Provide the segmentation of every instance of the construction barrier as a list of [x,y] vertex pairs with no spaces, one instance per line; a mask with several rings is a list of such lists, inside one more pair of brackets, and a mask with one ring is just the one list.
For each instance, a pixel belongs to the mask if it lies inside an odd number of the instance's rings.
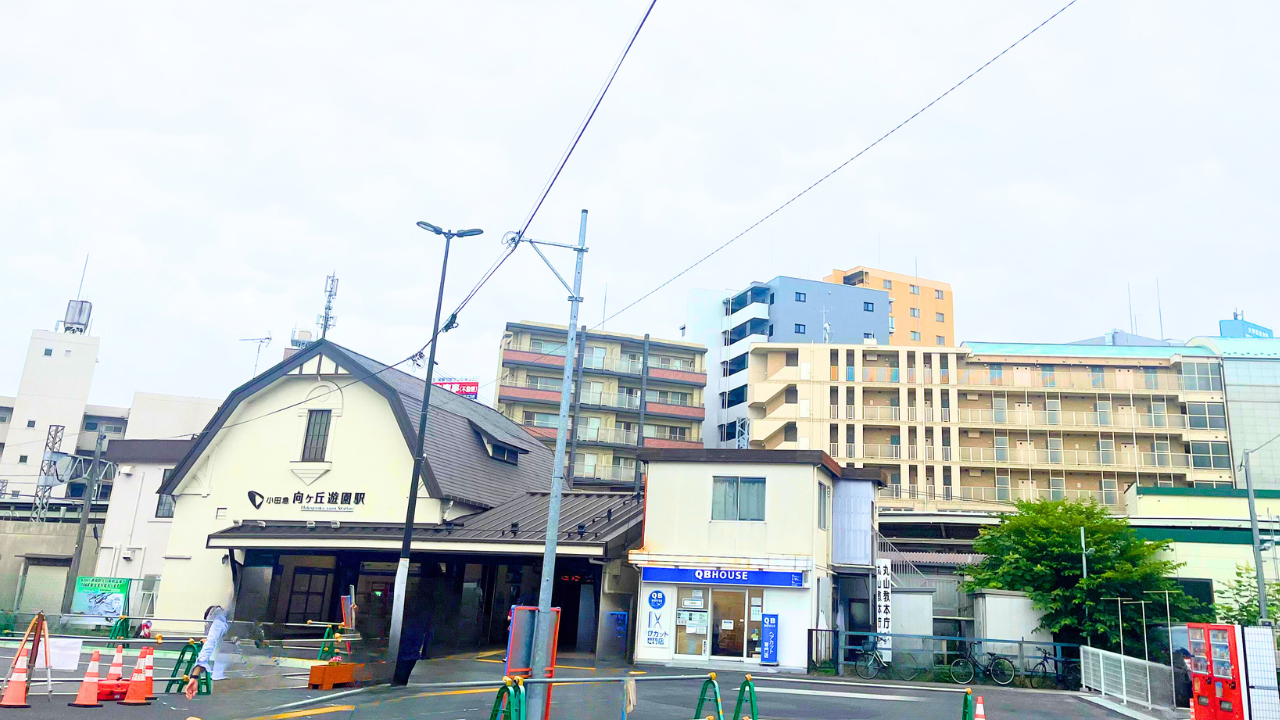
[[961,720],[975,720],[975,704],[972,692],[972,688],[968,688],[962,697]]
[[503,684],[499,689],[494,701],[489,720],[525,720],[525,695],[523,677],[514,678],[504,675]]
[[[203,646],[203,641],[199,641],[193,638],[188,640],[187,644],[183,646],[172,670],[170,679],[166,682],[165,693],[182,692],[189,681],[199,654]],[[209,695],[211,691],[211,685],[209,673],[203,672],[198,675],[197,690],[197,695]]]
[[[722,699],[719,686],[716,680],[716,673],[711,672],[703,683],[700,692],[697,707],[694,713],[694,718],[703,718],[702,712],[705,702],[709,700],[714,701],[715,716],[707,716],[707,720],[724,720]],[[710,690],[711,696],[707,697]]]
[[[759,720],[755,688],[752,676],[748,673],[740,687],[737,700],[734,711],[733,720]],[[745,699],[749,704],[750,714],[745,718],[741,715]]]

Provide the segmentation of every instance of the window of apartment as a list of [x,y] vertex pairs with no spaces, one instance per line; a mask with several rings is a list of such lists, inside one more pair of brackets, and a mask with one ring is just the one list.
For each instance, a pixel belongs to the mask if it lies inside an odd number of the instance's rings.
[[1050,481],[1050,498],[1053,500],[1063,500],[1066,496],[1066,487],[1064,474],[1051,472]]
[[86,420],[84,424],[84,431],[97,431],[99,424],[97,421]]
[[643,430],[645,438],[653,438],[686,441],[689,439],[689,428],[685,427],[675,426],[655,425],[646,423]]
[[944,298],[944,291],[939,289],[940,290],[935,290],[935,298],[939,300],[945,299]]
[[1157,369],[1153,368],[1143,368],[1144,386],[1147,389],[1159,389],[1159,374]]
[[794,330],[795,334],[806,334],[806,325],[798,323],[794,325]]
[[874,312],[875,307],[873,302],[864,302],[863,307],[864,311],[869,312]]
[[911,307],[910,310],[910,316],[914,318],[918,318],[921,316],[919,307]]
[[807,302],[807,294],[804,292],[794,292],[794,298],[796,302]]
[[944,346],[946,344],[945,340],[946,340],[945,336],[940,335],[936,337],[936,345],[940,346]]
[[797,426],[793,423],[789,423],[784,428],[784,442],[798,442],[798,431]]
[[768,326],[768,337],[772,337],[774,333],[774,327],[772,323],[771,322]]
[[731,375],[747,368],[748,354],[744,353],[725,362],[725,376]]
[[769,305],[773,305],[775,302],[775,294],[771,292],[769,295]]
[[109,433],[120,434],[124,432],[124,426],[116,424],[107,424],[103,426],[103,432]]
[[[1007,398],[1003,397],[992,397],[993,422],[998,423],[1004,423],[1008,422],[1007,405]],[[1006,440],[1006,448],[1007,446],[1007,438]]]
[[607,352],[605,347],[587,345],[584,350],[583,361],[583,367],[591,369],[603,369]]
[[1220,403],[1187,403],[1188,422],[1191,428],[1204,429],[1226,429],[1225,407]]
[[1216,364],[1197,362],[1183,362],[1182,367],[1182,374],[1183,388],[1187,390],[1202,391],[1221,391],[1223,386]]
[[1115,463],[1115,440],[1112,438],[1103,438],[1098,441],[1100,460],[1101,464],[1108,465]]
[[895,318],[891,316],[889,318],[889,329],[891,333],[895,331]]
[[824,530],[828,529],[828,517],[830,501],[830,490],[827,485],[823,483],[819,483],[818,524],[819,529]]
[[865,340],[866,339],[874,339],[875,337],[874,333],[868,332],[864,332],[863,336]]
[[530,375],[527,381],[528,386],[540,390],[557,391],[561,389],[562,379],[542,376],[534,376]]
[[0,409],[0,423],[9,423],[11,415],[7,409]]
[[729,521],[763,521],[765,508],[765,478],[731,477],[713,477],[713,495],[712,520]]
[[20,455],[18,461],[19,464],[26,464],[28,461],[28,455]]
[[46,357],[51,357],[53,353],[53,352],[52,348],[45,348],[43,351],[43,355]]
[[1056,398],[1046,399],[1046,424],[1055,425],[1060,424],[1061,400]]
[[998,364],[993,364],[989,366],[989,373],[992,384],[1000,384],[1002,380],[1002,365]]
[[1050,463],[1063,463],[1063,439],[1060,437],[1051,437],[1047,439],[1048,457]]
[[1105,386],[1105,373],[1104,368],[1097,366],[1092,366],[1090,370],[1091,385],[1095,388],[1101,388]]
[[26,424],[27,429],[28,428],[35,428],[36,424],[36,420],[28,420]]
[[1228,447],[1228,443],[1222,442],[1191,442],[1192,467],[1197,468],[1231,469],[1231,462]]
[[1095,404],[1095,408],[1099,425],[1108,426],[1112,424],[1112,402],[1109,400],[1098,400]]
[[301,460],[305,462],[324,462],[331,416],[331,409],[317,410],[309,410],[303,451]]
[[647,390],[646,397],[647,402],[687,406],[692,404],[692,394],[687,392],[660,390]]
[[1103,499],[1103,503],[1107,505],[1115,505],[1118,501],[1118,481],[1114,478],[1103,478],[1101,481]]
[[96,500],[101,501],[109,501],[113,488],[113,484],[109,483],[101,484],[96,487]]
[[798,404],[798,388],[795,386],[788,386],[784,391],[784,403],[789,404]]
[[[173,519],[176,507],[176,502],[174,496],[169,494],[159,494],[155,513],[155,517],[159,519]],[[168,469],[164,472],[168,474]]]
[[533,339],[530,343],[531,351],[546,355],[565,356],[565,344],[562,342],[551,341],[539,339]]
[[[694,361],[690,359],[670,356],[658,356],[653,362],[654,365],[663,369],[671,369],[685,371],[694,371]],[[635,369],[638,373],[641,360],[641,356],[633,353]],[[628,355],[630,360],[632,355]]]
[[1047,387],[1054,387],[1055,383],[1054,366],[1043,366],[1041,369],[1042,386]]
[[915,341],[919,341],[921,338],[921,333],[917,331],[913,331],[909,334],[911,335],[911,340]]
[[558,427],[558,415],[551,413],[545,413],[525,411],[523,414],[523,424],[538,427]]
[[1008,502],[1010,498],[1011,481],[1009,471],[1005,470],[997,469],[995,477],[996,495],[995,500]]
[[798,367],[799,363],[798,355],[798,351],[790,351],[785,353],[784,360],[785,367]]
[[883,281],[883,288],[887,290],[892,288],[892,281],[887,279],[886,279],[884,280]]
[[1009,458],[1009,438],[1005,435],[998,435],[994,438],[995,460],[998,462],[1006,462]]
[[723,408],[729,408],[744,403],[746,399],[747,386],[744,385],[724,393],[725,399],[723,403]]
[[728,423],[722,424],[718,426],[719,432],[719,438],[721,442],[725,442],[735,440],[738,434],[738,423],[736,421]]
[[941,323],[945,322],[945,313],[940,312],[935,313],[935,321]]
[[918,295],[920,294],[920,287],[913,284],[909,286],[909,290],[911,294]]

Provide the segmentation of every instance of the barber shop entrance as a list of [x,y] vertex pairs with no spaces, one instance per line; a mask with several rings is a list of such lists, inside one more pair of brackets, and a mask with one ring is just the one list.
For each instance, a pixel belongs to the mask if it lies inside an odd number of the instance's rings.
[[[287,626],[312,622],[339,622],[342,616],[339,598],[354,591],[357,608],[357,630],[373,644],[387,639],[392,611],[397,558],[394,553],[350,551],[305,554],[295,550],[252,549],[245,552],[237,594],[236,620],[276,625],[285,635]],[[440,655],[502,647],[506,645],[508,613],[512,605],[536,605],[541,573],[540,558],[517,556],[494,557],[435,553],[413,555],[409,572],[406,615],[418,608],[426,621],[431,654]],[[595,651],[600,568],[584,558],[565,557],[558,560],[552,603],[561,609],[559,648],[563,651]]]

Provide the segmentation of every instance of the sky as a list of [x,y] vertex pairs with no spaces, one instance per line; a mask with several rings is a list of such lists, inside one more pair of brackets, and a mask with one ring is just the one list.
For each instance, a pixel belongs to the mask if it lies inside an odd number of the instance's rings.
[[[15,393],[32,329],[52,329],[83,279],[101,349],[90,402],[126,406],[135,391],[220,398],[252,376],[256,344],[240,340],[271,335],[260,369],[280,360],[293,328],[314,329],[328,273],[340,278],[332,340],[386,362],[402,361],[429,338],[444,243],[414,222],[486,231],[452,243],[445,311],[456,305],[503,249],[501,236],[521,225],[648,4],[621,2],[145,3],[73,4],[17,1],[0,4],[0,258],[0,396]],[[951,282],[960,341],[1070,341],[1129,326],[1129,292],[1138,333],[1184,339],[1210,333],[1236,308],[1264,326],[1280,323],[1275,291],[1280,46],[1272,36],[1280,10],[1276,3],[1079,2],[904,128],[722,252],[605,325],[607,330],[678,338],[690,288],[735,288],[783,274],[820,280],[833,269],[863,264]],[[1066,0],[975,3],[659,1],[585,136],[528,232],[531,238],[573,243],[581,209],[589,209],[581,321],[594,324],[631,302],[747,227],[907,118],[1058,10]],[[439,374],[480,377],[491,399],[503,324],[508,321],[567,322],[566,293],[529,247],[519,248],[439,341]],[[563,275],[572,271],[572,252],[552,250]]]

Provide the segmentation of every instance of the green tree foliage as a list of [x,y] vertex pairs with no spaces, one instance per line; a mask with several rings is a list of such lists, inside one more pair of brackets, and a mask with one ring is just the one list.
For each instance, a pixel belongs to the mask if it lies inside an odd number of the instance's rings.
[[[1219,622],[1243,625],[1256,625],[1259,618],[1258,596],[1256,577],[1253,567],[1248,564],[1236,566],[1235,579],[1224,588],[1220,594],[1223,601],[1215,606]],[[1272,581],[1266,583],[1268,615],[1273,619],[1280,617],[1280,582]]]
[[[1198,602],[1180,592],[1170,577],[1180,565],[1159,557],[1170,541],[1146,541],[1138,537],[1125,518],[1112,516],[1105,507],[1092,503],[1044,500],[1017,503],[1017,512],[1002,517],[998,525],[983,528],[973,547],[986,558],[980,563],[964,570],[971,577],[966,589],[992,588],[1026,592],[1043,615],[1040,629],[1050,630],[1060,641],[1081,642],[1090,637],[1096,646],[1115,648],[1119,643],[1116,601],[1102,599],[1120,597],[1153,601],[1147,608],[1148,624],[1164,621],[1164,597],[1146,592],[1171,590],[1170,603],[1174,621],[1208,620]],[[1136,604],[1125,606],[1125,641],[1142,645],[1140,609]],[[1079,528],[1084,527],[1088,554],[1088,577],[1083,579]]]

